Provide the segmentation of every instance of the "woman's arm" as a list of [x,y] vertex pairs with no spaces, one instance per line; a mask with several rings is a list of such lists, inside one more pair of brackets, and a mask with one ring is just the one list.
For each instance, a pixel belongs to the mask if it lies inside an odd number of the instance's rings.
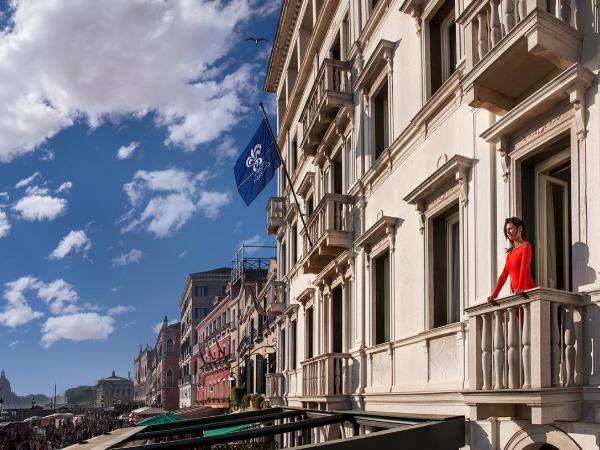
[[[505,264],[504,268],[499,278],[496,286],[491,296],[494,299],[496,299],[499,293],[507,279],[509,274],[506,263]],[[507,258],[508,260],[508,256],[507,254]]]
[[525,282],[527,275],[530,271],[532,258],[532,250],[530,244],[524,241],[522,251],[522,257],[520,263],[519,278],[518,282],[516,286],[516,290],[524,290]]

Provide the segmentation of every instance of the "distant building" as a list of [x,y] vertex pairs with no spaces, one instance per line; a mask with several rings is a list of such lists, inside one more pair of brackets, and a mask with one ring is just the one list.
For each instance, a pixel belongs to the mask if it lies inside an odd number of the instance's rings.
[[204,317],[212,310],[214,297],[218,295],[224,295],[227,284],[230,280],[231,274],[231,268],[223,267],[217,269],[189,274],[182,294],[180,298],[181,322],[180,372],[181,376],[179,383],[179,407],[190,406],[196,402],[197,387],[193,375],[196,371],[194,354],[198,351],[198,345],[197,326]]
[[86,385],[68,389],[65,392],[65,401],[67,405],[94,405],[96,397],[95,390],[95,386],[84,386]]
[[115,372],[113,371],[110,377],[98,380],[95,389],[95,402],[96,406],[107,408],[113,406],[116,401],[124,404],[133,402],[133,381],[127,378],[116,376]]
[[231,321],[230,307],[232,296],[229,288],[226,296],[215,296],[213,310],[201,321],[197,328],[197,333],[199,337],[199,350],[195,355],[196,370],[195,379],[197,390],[197,401],[201,404],[225,408],[229,407],[229,384],[228,380],[230,364],[230,337],[229,328]]
[[31,394],[23,396],[20,396],[13,392],[10,382],[3,369],[0,373],[0,396],[4,403],[4,409],[15,408],[30,408],[33,400],[38,405],[46,405],[50,403],[51,398],[43,394]]
[[147,345],[143,351],[141,344],[138,356],[134,360],[134,402],[140,404],[149,405],[151,401],[149,394],[152,377],[151,373],[156,353],[155,349],[151,348]]
[[180,340],[180,322],[169,325],[166,315],[162,326],[157,337],[154,361],[152,365],[151,376],[151,385],[149,393],[149,400],[150,405],[161,407],[168,410],[176,410],[179,406],[179,389],[177,383],[179,378]]

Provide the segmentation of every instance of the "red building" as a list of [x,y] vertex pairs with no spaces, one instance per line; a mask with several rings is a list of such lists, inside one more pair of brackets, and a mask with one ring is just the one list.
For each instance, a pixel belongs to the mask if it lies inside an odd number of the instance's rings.
[[229,408],[229,381],[230,343],[229,324],[231,320],[229,308],[232,296],[228,295],[215,297],[213,310],[201,321],[196,330],[199,338],[198,349],[196,353],[196,371],[197,398],[200,403],[216,407]]
[[180,378],[179,361],[180,338],[181,334],[179,322],[169,325],[166,315],[158,335],[156,343],[156,352],[155,361],[152,373],[151,397],[153,406],[161,407],[167,410],[175,410],[179,408],[179,393],[178,382]]

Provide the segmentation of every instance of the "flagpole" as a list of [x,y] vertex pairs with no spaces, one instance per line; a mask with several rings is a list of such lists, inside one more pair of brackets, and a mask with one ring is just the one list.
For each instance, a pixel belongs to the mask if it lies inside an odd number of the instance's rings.
[[296,194],[289,174],[281,152],[278,146],[277,141],[272,129],[263,104],[261,101],[259,104],[270,134],[275,146],[277,152],[280,158],[284,173],[289,185],[295,201],[298,206],[299,213],[310,247],[314,246],[313,245],[304,217],[304,215],[300,210],[300,204]]

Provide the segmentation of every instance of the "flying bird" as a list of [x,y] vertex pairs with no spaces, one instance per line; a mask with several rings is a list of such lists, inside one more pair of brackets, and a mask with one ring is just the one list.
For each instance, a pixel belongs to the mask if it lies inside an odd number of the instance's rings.
[[247,41],[251,41],[255,43],[257,45],[262,42],[268,42],[268,39],[260,37],[249,37],[245,40]]

